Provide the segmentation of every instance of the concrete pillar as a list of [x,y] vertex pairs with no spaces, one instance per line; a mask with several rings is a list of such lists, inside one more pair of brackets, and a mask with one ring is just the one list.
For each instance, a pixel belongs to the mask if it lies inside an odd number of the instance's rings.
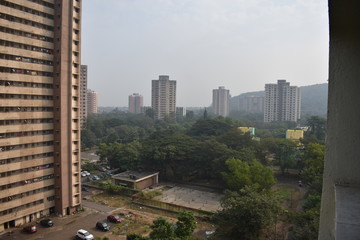
[[335,185],[356,186],[360,186],[360,75],[360,0],[329,0],[330,40],[329,71],[329,83],[328,116],[324,177],[323,184],[323,190],[321,212],[319,240],[330,240],[336,238],[336,214]]

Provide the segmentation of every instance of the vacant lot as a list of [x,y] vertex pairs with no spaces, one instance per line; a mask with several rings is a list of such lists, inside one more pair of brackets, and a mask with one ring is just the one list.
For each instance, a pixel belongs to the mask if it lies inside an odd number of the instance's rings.
[[184,186],[174,186],[170,188],[163,188],[162,195],[155,198],[158,200],[165,202],[183,206],[198,209],[210,211],[216,211],[221,209],[220,202],[222,195],[218,193],[213,192],[202,189],[197,189],[191,188]]

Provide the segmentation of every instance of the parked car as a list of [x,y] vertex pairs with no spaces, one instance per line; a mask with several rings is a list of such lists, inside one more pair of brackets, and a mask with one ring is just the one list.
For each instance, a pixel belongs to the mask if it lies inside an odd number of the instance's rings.
[[23,231],[29,233],[33,233],[37,232],[37,229],[35,225],[27,225],[29,226],[25,226],[23,229]]
[[89,240],[93,240],[94,239],[93,235],[88,232],[88,231],[81,229],[77,231],[76,236],[77,239]]
[[84,171],[82,172],[86,174],[86,176],[90,176],[91,175],[88,171]]
[[40,224],[45,227],[52,227],[54,224],[52,220],[50,219],[44,219],[40,221]]
[[84,172],[81,172],[81,177],[86,177],[88,175]]
[[96,228],[102,231],[109,231],[110,227],[106,222],[103,222],[101,221],[96,223]]
[[109,215],[107,218],[108,221],[116,223],[120,223],[124,220],[117,215]]
[[93,178],[94,181],[101,179],[96,175],[94,175]]

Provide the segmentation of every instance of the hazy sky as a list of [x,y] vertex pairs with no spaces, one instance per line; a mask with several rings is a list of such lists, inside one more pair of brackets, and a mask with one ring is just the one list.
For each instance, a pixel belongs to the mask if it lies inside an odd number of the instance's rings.
[[139,93],[144,96],[144,105],[151,106],[151,79],[158,79],[158,75],[169,75],[171,80],[177,80],[177,106],[208,106],[212,100],[212,89],[222,86],[230,90],[231,95],[235,96],[245,92],[263,90],[265,83],[274,83],[279,79],[285,79],[293,85],[301,86],[327,82],[328,75],[328,30],[327,1],[323,0],[83,0],[82,45],[82,64],[88,65],[88,88],[99,92],[99,106],[128,106],[128,94]]

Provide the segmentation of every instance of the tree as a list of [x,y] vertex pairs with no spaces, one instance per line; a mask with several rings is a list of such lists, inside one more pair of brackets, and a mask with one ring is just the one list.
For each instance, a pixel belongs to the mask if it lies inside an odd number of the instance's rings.
[[303,158],[305,163],[305,167],[302,172],[302,175],[305,181],[312,191],[317,192],[315,193],[321,194],[322,190],[322,183],[324,168],[324,160],[325,146],[321,144],[315,143],[310,143],[305,147],[305,151],[302,155]]
[[193,213],[188,211],[187,211],[180,213],[177,218],[179,219],[178,220],[176,223],[177,228],[175,230],[175,235],[180,238],[182,239],[186,239],[191,236],[196,227],[196,221]]
[[97,154],[99,155],[101,160],[107,159],[111,167],[115,168],[119,168],[123,170],[132,169],[137,169],[139,159],[141,146],[139,142],[134,142],[127,144],[122,144],[114,142],[116,143],[104,144],[100,144]]
[[238,191],[242,189],[246,186],[251,186],[255,189],[259,191],[266,189],[270,189],[273,184],[275,184],[275,180],[272,169],[263,165],[259,162],[254,160],[250,163],[245,162],[238,159],[231,158],[233,159],[227,159],[226,164],[228,168],[228,172],[223,172],[222,175],[227,186],[230,190],[234,191]]
[[95,146],[96,142],[96,138],[95,134],[91,131],[87,129],[83,129],[82,131],[81,129],[81,142],[82,148],[90,148],[94,146]]
[[290,168],[295,166],[296,150],[296,144],[292,141],[283,139],[279,139],[275,141],[276,143],[274,151],[275,151],[275,157],[276,163],[279,167],[280,165],[281,173],[285,175],[285,171]]
[[274,223],[277,217],[282,212],[278,202],[272,193],[268,191],[259,192],[253,188],[249,187],[246,187],[236,192],[227,191],[225,196],[222,200],[221,204],[223,209],[214,214],[214,220],[217,226],[216,233],[217,235],[224,238],[238,240],[238,239],[247,240],[252,240],[259,239],[260,233],[264,228]]
[[126,240],[150,240],[149,238],[140,236],[141,235],[133,234],[128,234]]
[[175,237],[173,224],[169,222],[164,218],[163,217],[159,217],[153,221],[153,225],[151,225],[152,232],[150,233],[150,237],[151,239],[162,240],[167,240],[171,239]]
[[319,140],[323,141],[325,140],[326,130],[326,119],[322,118],[318,116],[311,116],[307,121],[307,125],[309,125],[309,128],[307,132],[305,133],[309,136],[312,135],[316,137]]

